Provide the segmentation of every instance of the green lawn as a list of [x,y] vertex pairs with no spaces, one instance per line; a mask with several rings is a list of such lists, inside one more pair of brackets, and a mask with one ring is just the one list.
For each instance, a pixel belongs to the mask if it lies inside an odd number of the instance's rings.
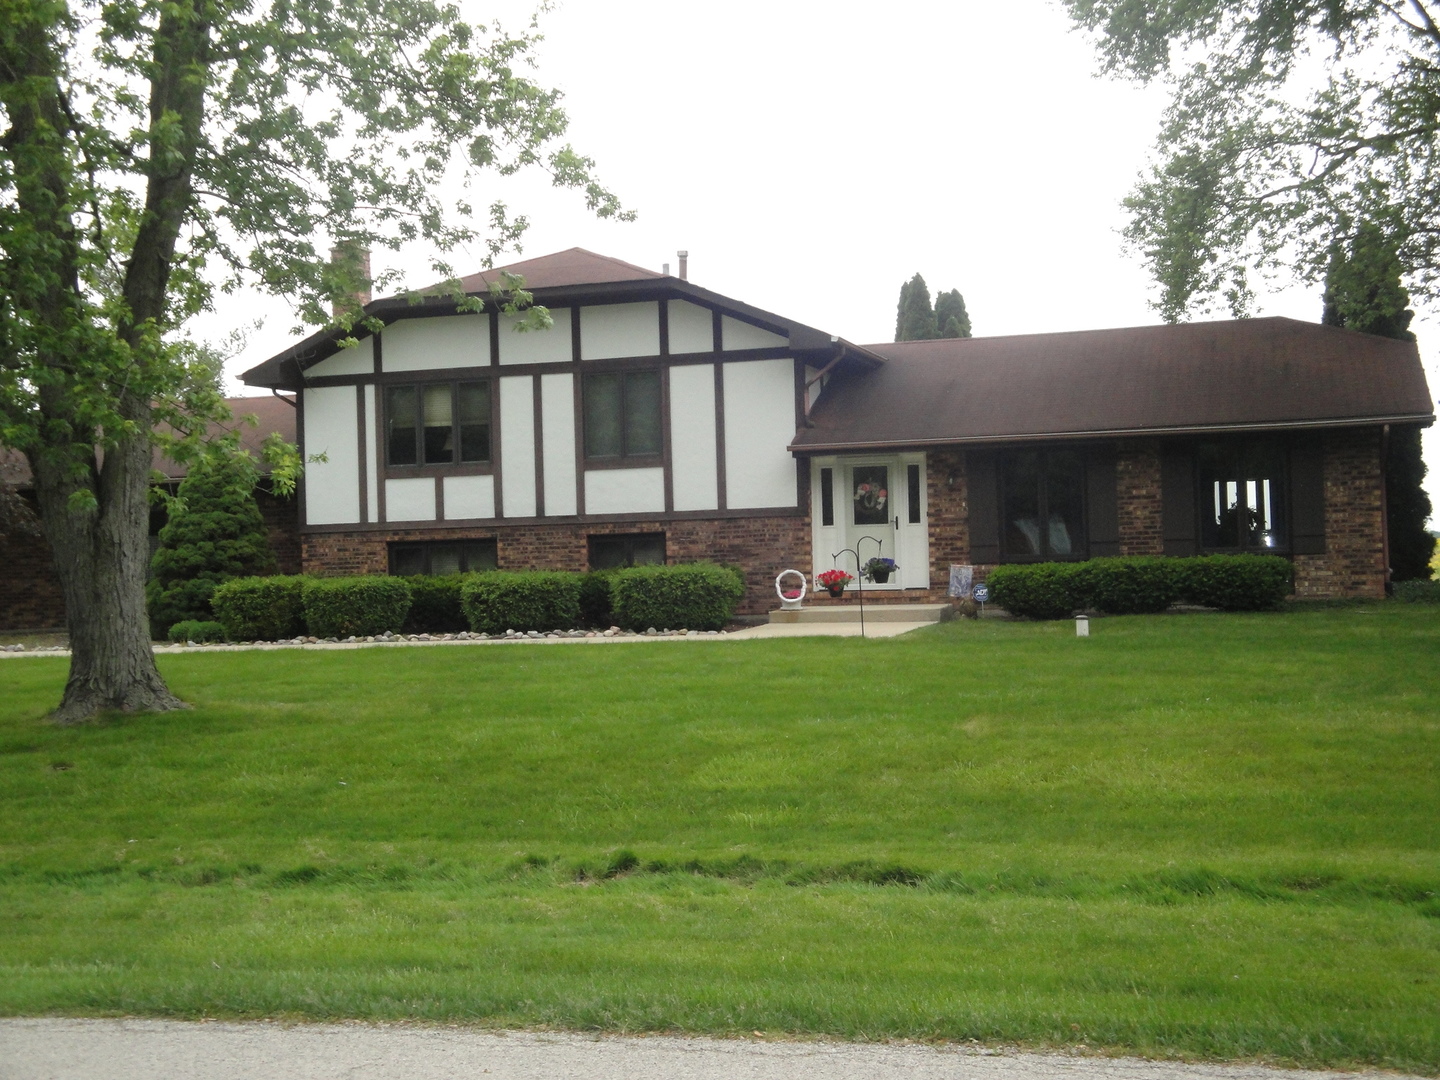
[[66,674],[63,659],[0,660],[0,1013],[426,1018],[535,1026],[1001,1040],[1324,1065],[1367,1064],[1440,1075],[1440,608],[1376,603],[1250,616],[1188,615],[1096,620],[1090,640],[1075,639],[1071,624],[959,623],[889,641],[820,639],[180,655],[161,659],[171,686],[198,707],[180,715],[126,717],[78,731],[44,724]]

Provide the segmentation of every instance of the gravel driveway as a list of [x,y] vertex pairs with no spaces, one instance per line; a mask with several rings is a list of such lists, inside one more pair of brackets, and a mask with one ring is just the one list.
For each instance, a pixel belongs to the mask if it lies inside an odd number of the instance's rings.
[[343,1080],[468,1080],[474,1076],[505,1080],[894,1080],[1234,1080],[1317,1080],[1356,1074],[1272,1070],[1256,1066],[1222,1066],[901,1044],[889,1045],[671,1037],[630,1037],[487,1031],[468,1028],[391,1024],[327,1024],[303,1025],[135,1020],[0,1019],[0,1080]]

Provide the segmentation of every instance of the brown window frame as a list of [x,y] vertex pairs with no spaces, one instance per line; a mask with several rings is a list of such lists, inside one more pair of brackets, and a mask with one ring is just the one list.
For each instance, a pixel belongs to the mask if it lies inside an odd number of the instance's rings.
[[[431,561],[434,550],[445,547],[458,547],[461,552],[460,557],[461,567],[456,573],[484,572],[498,567],[498,540],[494,537],[478,537],[469,539],[422,541],[398,541],[387,544],[387,575],[392,576],[417,576],[396,573],[397,555],[408,550],[419,550],[423,555],[426,567],[419,576],[434,576]],[[464,550],[466,546],[487,545],[495,550],[496,567],[484,567],[477,571],[467,565],[469,554]]]
[[[383,461],[384,477],[390,479],[444,475],[483,475],[495,472],[498,443],[498,385],[493,375],[460,378],[385,380],[378,385],[379,439],[383,447]],[[486,385],[489,401],[488,438],[488,457],[482,461],[460,461],[461,430],[459,393],[461,385]],[[424,442],[424,389],[441,385],[449,387],[451,395],[452,435],[452,462],[427,463],[423,460]],[[391,461],[389,414],[389,400],[391,391],[413,388],[417,394],[415,433],[417,462],[413,464],[398,464]]]
[[[664,450],[668,417],[665,365],[650,365],[635,367],[627,365],[580,372],[580,395],[579,436],[582,455],[586,469],[658,467],[664,465]],[[591,455],[587,430],[588,392],[591,380],[598,376],[618,376],[621,384],[621,411],[618,419],[621,441],[621,452],[617,455]],[[628,375],[655,373],[659,386],[659,400],[657,422],[661,448],[655,452],[631,454],[625,444],[629,409],[626,382]]]
[[[1088,480],[1089,464],[1082,450],[1073,446],[1060,449],[1014,449],[999,453],[995,460],[995,476],[997,492],[996,506],[999,562],[1007,563],[1080,562],[1090,558],[1090,537]],[[1039,533],[1042,551],[1036,554],[1009,552],[1006,542],[1008,532],[1005,521],[1008,467],[1015,455],[1033,452],[1039,456],[1037,513],[1040,523],[1048,520],[1049,485],[1044,481],[1048,474],[1048,458],[1053,453],[1074,453],[1080,462],[1079,489],[1081,542],[1068,554],[1050,553],[1048,530],[1042,528]]]
[[[1192,478],[1195,507],[1195,549],[1202,554],[1266,554],[1291,557],[1294,543],[1294,516],[1292,502],[1293,485],[1290,474],[1290,447],[1284,439],[1231,437],[1196,441],[1192,450]],[[1275,481],[1279,487],[1278,497],[1273,500],[1282,524],[1283,542],[1273,546],[1240,544],[1211,546],[1206,544],[1207,522],[1212,511],[1213,488],[1208,488],[1202,480],[1203,459],[1208,448],[1221,448],[1237,457],[1263,446],[1273,454],[1278,467],[1276,476],[1261,478]],[[1241,536],[1237,522],[1237,540]]]

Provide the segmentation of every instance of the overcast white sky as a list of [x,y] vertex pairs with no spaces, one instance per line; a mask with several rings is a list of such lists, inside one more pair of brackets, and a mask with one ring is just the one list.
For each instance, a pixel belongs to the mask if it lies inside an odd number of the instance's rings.
[[[532,221],[520,258],[580,246],[657,269],[688,248],[692,281],[861,343],[892,340],[899,285],[919,270],[933,291],[960,288],[977,336],[1137,325],[1158,321],[1148,303],[1155,293],[1141,267],[1121,251],[1122,200],[1146,159],[1165,93],[1097,77],[1093,51],[1051,0],[917,0],[889,5],[807,0],[564,0],[544,18],[537,80],[564,90],[574,146],[596,159],[602,179],[640,214],[636,223],[597,222],[574,193],[553,191],[538,175],[497,183],[474,200],[483,207],[497,194]],[[235,375],[292,343],[294,319],[285,302],[240,295],[223,299],[205,329],[215,335],[261,315],[266,323],[228,368]],[[1277,284],[1258,312],[1319,321],[1318,289]],[[1440,392],[1440,319],[1416,319],[1433,393]],[[427,250],[376,257],[414,274],[409,284],[427,284]],[[1432,499],[1440,506],[1440,434],[1426,433]],[[494,18],[495,6],[468,0],[461,5],[476,22]],[[452,257],[462,274],[480,266],[480,251]]]

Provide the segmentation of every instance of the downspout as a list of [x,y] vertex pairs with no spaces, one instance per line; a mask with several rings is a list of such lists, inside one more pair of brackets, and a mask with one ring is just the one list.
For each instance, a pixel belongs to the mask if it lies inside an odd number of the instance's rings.
[[288,404],[293,408],[298,409],[297,399],[293,397],[287,397],[281,394],[277,388],[272,387],[272,395],[278,399],[283,401]]

